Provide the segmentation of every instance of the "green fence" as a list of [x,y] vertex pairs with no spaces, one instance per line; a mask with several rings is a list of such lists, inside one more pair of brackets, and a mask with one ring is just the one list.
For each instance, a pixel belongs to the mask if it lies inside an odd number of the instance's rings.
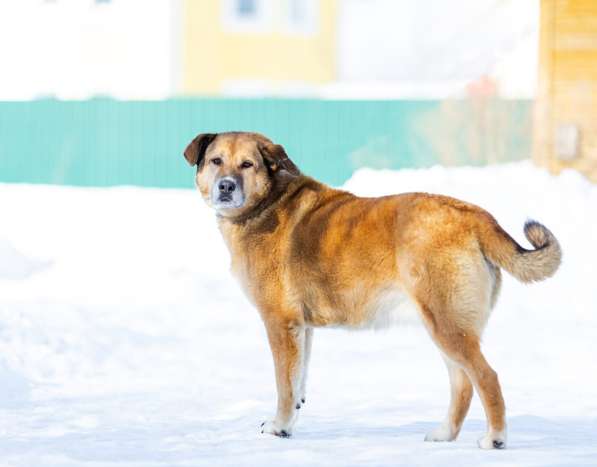
[[182,157],[183,148],[199,132],[242,130],[261,132],[285,147],[288,153],[304,172],[332,184],[342,184],[358,167],[391,168],[418,167],[436,164],[479,164],[520,159],[530,156],[530,123],[531,101],[343,101],[280,99],[179,99],[143,102],[95,99],[87,101],[44,100],[28,102],[0,102],[0,182],[45,183],[94,186],[133,185],[164,187],[191,187],[193,173]]

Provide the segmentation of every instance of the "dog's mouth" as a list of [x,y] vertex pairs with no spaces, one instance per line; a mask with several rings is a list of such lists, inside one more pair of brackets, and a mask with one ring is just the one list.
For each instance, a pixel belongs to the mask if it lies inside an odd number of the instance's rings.
[[214,207],[218,210],[224,209],[234,209],[241,208],[244,204],[244,197],[239,193],[235,195],[231,194],[219,194],[215,199]]
[[217,198],[218,203],[222,203],[222,204],[226,203],[230,203],[234,200],[233,199],[232,195],[226,195],[222,194]]

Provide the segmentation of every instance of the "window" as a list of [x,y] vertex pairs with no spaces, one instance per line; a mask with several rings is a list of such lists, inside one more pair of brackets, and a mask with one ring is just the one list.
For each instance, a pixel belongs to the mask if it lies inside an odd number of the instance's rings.
[[221,0],[224,28],[230,32],[253,32],[260,33],[275,32],[291,34],[310,35],[316,33],[318,26],[319,5],[322,0]]
[[286,10],[287,24],[290,31],[294,33],[312,34],[316,32],[317,28],[317,12],[319,0],[286,0],[287,5]]
[[288,14],[290,22],[297,25],[302,24],[306,21],[307,13],[307,6],[305,0],[288,0],[289,4],[288,10],[289,8]]
[[236,5],[237,13],[239,17],[254,17],[257,12],[257,4],[256,0],[237,0]]
[[244,32],[248,31],[255,32],[265,32],[271,28],[272,6],[273,0],[222,0],[223,12],[223,21],[225,28],[232,32]]

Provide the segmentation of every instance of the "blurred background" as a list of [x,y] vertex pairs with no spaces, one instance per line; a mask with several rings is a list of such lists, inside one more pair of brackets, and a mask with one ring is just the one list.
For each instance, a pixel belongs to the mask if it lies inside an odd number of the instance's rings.
[[422,167],[434,165],[478,165],[531,158],[557,172],[562,167],[575,167],[597,180],[597,2],[586,0],[286,0],[23,0],[0,2],[0,181],[102,186],[119,184],[164,187],[192,187],[192,178],[180,155],[185,145],[197,132],[247,130],[262,132],[283,145],[304,171],[331,184],[341,185],[359,167],[386,168]]
[[[262,466],[440,465],[458,467],[499,466],[596,465],[597,393],[595,277],[597,270],[597,0],[0,0],[0,465],[21,467]],[[263,323],[229,273],[230,257],[218,230],[216,217],[193,189],[194,172],[181,155],[188,142],[199,132],[260,131],[282,145],[303,172],[366,197],[419,190],[444,194],[483,206],[524,246],[524,220],[537,218],[554,232],[565,254],[555,278],[529,287],[504,274],[504,288],[483,338],[484,355],[499,374],[507,403],[510,449],[489,458],[475,447],[486,423],[481,404],[476,397],[456,445],[428,446],[421,441],[444,415],[450,395],[443,361],[422,327],[408,325],[380,333],[316,330],[307,401],[292,441],[264,438],[258,427],[275,409],[274,374]]]

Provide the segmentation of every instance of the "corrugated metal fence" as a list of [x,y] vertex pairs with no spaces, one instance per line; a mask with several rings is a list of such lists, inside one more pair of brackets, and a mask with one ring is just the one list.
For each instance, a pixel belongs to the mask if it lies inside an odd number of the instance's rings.
[[342,184],[358,167],[391,168],[418,167],[436,164],[478,164],[530,158],[531,143],[530,128],[531,101],[341,101],[286,99],[179,99],[145,102],[96,99],[87,101],[42,100],[29,102],[0,102],[0,182],[47,183],[94,186],[133,185],[163,187],[192,187],[193,173],[181,156],[184,147],[199,132],[242,130],[261,132],[282,145],[303,171],[331,184]]

